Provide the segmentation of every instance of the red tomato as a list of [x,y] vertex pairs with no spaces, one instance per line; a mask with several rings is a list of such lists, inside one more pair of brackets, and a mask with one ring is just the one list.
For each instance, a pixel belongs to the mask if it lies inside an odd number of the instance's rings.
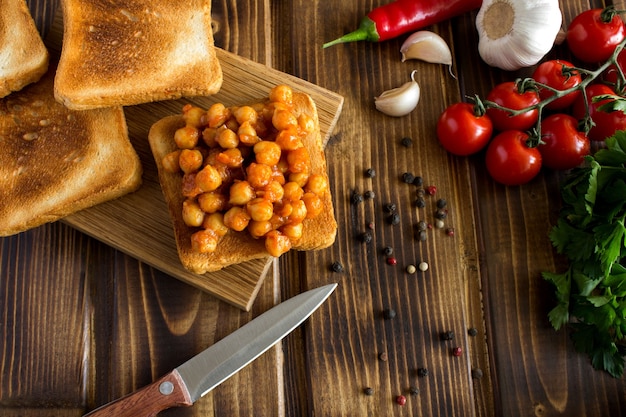
[[449,152],[456,155],[463,156],[474,154],[486,146],[491,137],[493,130],[492,123],[489,117],[485,114],[476,114],[475,105],[468,103],[455,103],[446,108],[439,118],[437,125],[437,137],[442,146]]
[[[604,78],[608,83],[616,84],[618,77],[618,72],[617,68],[612,64],[607,70],[605,74]],[[626,71],[626,49],[622,49],[622,50],[618,55],[616,60],[618,64],[622,71]]]
[[[587,134],[589,139],[593,141],[602,141],[611,136],[618,130],[626,130],[626,114],[619,110],[610,112],[600,111],[599,107],[611,101],[606,99],[596,103],[592,102],[593,97],[601,95],[616,95],[615,91],[607,85],[601,84],[591,84],[586,89],[590,118],[595,124]],[[581,95],[574,103],[572,109],[572,115],[579,120],[582,120],[586,115],[585,105],[583,95]]]
[[583,161],[585,156],[589,154],[590,150],[590,142],[586,135],[578,130],[578,120],[572,116],[567,114],[554,114],[542,120],[541,127],[541,138],[543,143],[537,147],[540,152],[542,157],[542,164],[547,167],[556,170],[565,170],[573,168],[580,165]]
[[[524,93],[520,93],[515,82],[505,82],[495,86],[487,96],[487,100],[509,109],[516,110],[520,110],[535,105],[540,102],[540,98],[537,92],[531,90]],[[487,115],[491,118],[494,128],[499,131],[512,130],[526,131],[534,127],[538,119],[538,111],[534,109],[512,117],[508,111],[492,108],[487,108]]]
[[502,184],[507,185],[519,185],[527,183],[531,180],[540,172],[542,164],[541,154],[537,148],[532,148],[528,146],[529,135],[524,132],[516,130],[507,130],[494,137],[487,148],[486,155],[486,167],[493,179]]
[[583,61],[591,63],[603,62],[609,59],[618,44],[625,38],[626,34],[624,24],[620,16],[614,10],[606,9],[591,9],[581,13],[573,19],[568,27],[566,37],[569,48],[575,57]]
[[[532,77],[536,82],[543,84],[553,89],[562,91],[575,87],[582,83],[582,78],[579,72],[564,70],[565,67],[570,68],[574,67],[573,63],[563,60],[549,60],[540,64],[535,70]],[[564,109],[572,105],[578,95],[581,95],[578,89],[570,93],[551,102],[546,105],[546,109],[557,110]],[[539,88],[540,99],[544,100],[554,95],[554,92],[545,88]]]

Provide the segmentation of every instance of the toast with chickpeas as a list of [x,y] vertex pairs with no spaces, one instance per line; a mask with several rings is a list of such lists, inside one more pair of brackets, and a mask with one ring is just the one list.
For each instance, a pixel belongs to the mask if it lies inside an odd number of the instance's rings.
[[141,184],[142,167],[139,158],[129,140],[125,118],[122,107],[82,111],[71,111],[56,101],[53,92],[54,67],[38,81],[0,100],[0,236],[12,235],[61,218],[81,210],[118,197],[136,190]]
[[12,92],[18,91],[27,85],[37,81],[46,73],[49,61],[49,55],[35,24],[25,0],[4,0],[2,4],[2,11],[0,15],[0,98],[7,96]]
[[211,0],[172,1],[168,0],[137,0],[133,1],[115,0],[104,1],[92,0],[61,0],[64,22],[63,41],[59,65],[55,81],[56,99],[71,109],[78,110],[117,106],[124,106],[183,97],[212,95],[219,91],[222,83],[222,70],[216,54],[211,23]]
[[326,248],[334,243],[337,229],[316,106],[307,94],[293,91],[289,86],[277,86],[270,91],[268,99],[249,105],[226,107],[218,102],[205,109],[187,104],[181,114],[167,117],[155,123],[149,131],[149,142],[158,168],[159,178],[172,220],[179,257],[184,267],[196,274],[215,271],[230,265],[271,256],[277,257],[290,250],[310,250]]

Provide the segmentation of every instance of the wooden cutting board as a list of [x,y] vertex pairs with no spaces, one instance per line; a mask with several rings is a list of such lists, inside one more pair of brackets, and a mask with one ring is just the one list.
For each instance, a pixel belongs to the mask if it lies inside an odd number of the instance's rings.
[[[270,270],[274,259],[270,257],[231,266],[219,271],[200,275],[191,273],[183,268],[178,257],[172,226],[167,207],[159,184],[157,171],[147,138],[148,132],[153,123],[164,117],[179,113],[186,102],[206,108],[218,101],[228,106],[257,101],[266,97],[274,85],[287,83],[295,89],[309,94],[317,104],[323,141],[326,143],[341,112],[344,97],[311,83],[217,48],[217,55],[221,63],[224,79],[220,92],[214,96],[159,102],[127,107],[125,111],[130,138],[143,164],[143,184],[137,192],[66,217],[63,221],[81,231],[147,264],[235,306],[249,311],[264,279]],[[63,33],[62,16],[57,16],[46,42],[53,55],[61,50]]]

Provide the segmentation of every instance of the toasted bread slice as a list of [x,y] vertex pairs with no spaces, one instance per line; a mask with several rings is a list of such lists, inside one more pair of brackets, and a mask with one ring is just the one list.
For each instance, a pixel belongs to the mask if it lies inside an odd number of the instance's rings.
[[64,20],[63,42],[60,60],[55,82],[55,97],[71,109],[79,110],[121,105],[130,105],[189,96],[211,95],[219,91],[222,83],[222,71],[214,49],[214,40],[211,25],[211,0],[172,1],[168,0],[140,0],[131,2],[115,0],[105,2],[96,0],[62,0],[62,9]]
[[137,189],[141,182],[141,163],[129,140],[122,107],[84,111],[70,111],[55,100],[53,93],[54,70],[52,69],[38,82],[0,100],[0,236],[11,235],[56,220],[85,208],[110,200]]
[[33,20],[25,0],[7,0],[2,2],[2,11],[0,15],[0,98],[7,96],[12,92],[18,91],[28,84],[38,81],[47,71],[49,59],[49,55]]
[[[164,118],[154,124],[149,133],[149,142],[158,168],[159,178],[172,220],[179,256],[184,267],[195,273],[204,273],[218,270],[230,265],[254,259],[269,257],[263,239],[255,239],[247,231],[237,232],[230,230],[219,242],[215,251],[211,253],[198,253],[191,248],[191,235],[197,230],[186,225],[182,217],[182,209],[183,200],[181,174],[168,172],[164,167],[162,161],[164,156],[177,149],[174,140],[174,132],[185,125],[184,117],[176,115]],[[337,227],[331,194],[329,189],[322,198],[324,209],[316,218],[303,220],[303,237],[295,242],[292,249],[299,250],[310,250],[326,248],[335,242]],[[317,110],[313,101],[306,93],[293,92],[294,114],[306,113],[313,118],[315,128],[302,141],[309,152],[311,161],[311,173],[323,175],[328,182],[327,168],[320,131]]]

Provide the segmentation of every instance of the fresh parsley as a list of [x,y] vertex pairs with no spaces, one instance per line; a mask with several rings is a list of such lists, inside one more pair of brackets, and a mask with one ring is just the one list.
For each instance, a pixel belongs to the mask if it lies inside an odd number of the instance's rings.
[[569,261],[569,268],[562,273],[544,272],[542,277],[554,285],[557,305],[550,311],[548,317],[553,327],[558,330],[565,326],[570,327],[575,349],[588,354],[594,367],[606,371],[615,378],[622,377],[626,352],[626,162],[626,132],[621,131],[606,140],[606,147],[587,157],[584,165],[570,172],[561,187],[562,205],[557,223],[550,232],[550,239],[557,252],[566,256]]

